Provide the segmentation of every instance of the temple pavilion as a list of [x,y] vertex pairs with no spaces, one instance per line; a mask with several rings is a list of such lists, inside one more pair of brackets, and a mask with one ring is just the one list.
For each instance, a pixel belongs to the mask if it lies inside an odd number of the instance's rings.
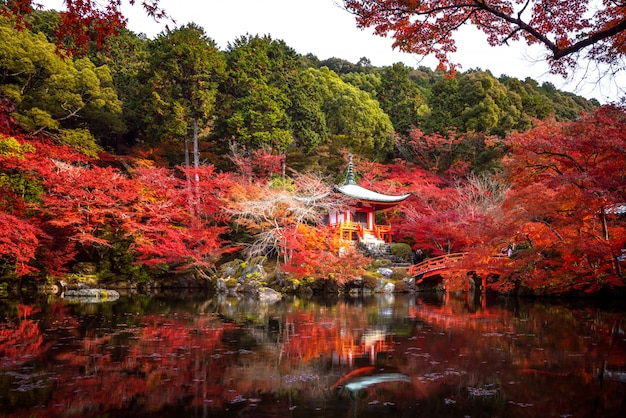
[[348,198],[348,209],[343,212],[335,211],[329,213],[327,222],[329,226],[336,228],[342,239],[353,241],[373,241],[392,242],[391,225],[377,225],[375,221],[375,215],[377,211],[382,211],[396,206],[409,197],[411,194],[397,195],[385,195],[360,186],[355,182],[352,160],[350,155],[347,175],[344,184],[335,186],[334,191],[343,195]]

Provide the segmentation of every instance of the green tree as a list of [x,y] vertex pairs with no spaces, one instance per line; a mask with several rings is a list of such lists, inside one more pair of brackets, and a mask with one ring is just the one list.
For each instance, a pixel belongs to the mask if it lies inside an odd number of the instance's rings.
[[298,71],[294,76],[289,78],[290,100],[290,104],[287,110],[292,122],[293,137],[296,147],[308,154],[321,144],[327,141],[330,134],[327,127],[326,120],[326,116],[323,110],[323,106],[322,93],[311,72],[303,71]]
[[46,132],[60,142],[65,142],[90,155],[95,155],[98,149],[94,135],[98,130],[98,121],[107,120],[107,130],[112,131],[123,131],[124,127],[120,120],[121,104],[117,96],[108,67],[104,66],[96,67],[88,58],[69,59],[61,56],[43,33],[34,34],[28,30],[16,30],[13,23],[4,18],[0,18],[0,95],[9,98],[14,104],[16,109],[14,115],[18,122],[30,131]]
[[419,114],[428,114],[428,108],[423,101],[416,84],[410,78],[411,69],[401,63],[397,63],[389,67],[386,67],[381,73],[381,87],[376,97],[380,103],[381,108],[385,111],[390,118],[396,131],[401,134],[406,135],[418,122],[418,118]]
[[219,139],[226,141],[234,140],[252,148],[268,147],[282,153],[293,141],[291,121],[287,111],[290,105],[287,80],[297,73],[299,63],[297,54],[282,42],[273,40],[268,36],[261,37],[248,35],[239,38],[229,45],[226,52],[227,69],[225,79],[219,89],[219,118],[216,124],[214,135]]
[[318,70],[312,69],[307,70],[315,76],[317,84],[322,88],[323,108],[331,138],[337,149],[344,147],[356,153],[372,158],[383,160],[387,159],[393,150],[393,126],[388,116],[381,108],[377,100],[373,99],[368,93],[342,81],[338,75],[325,67]]
[[145,87],[148,83],[149,54],[148,47],[150,41],[142,34],[138,35],[126,29],[121,29],[118,35],[107,38],[104,49],[90,48],[88,57],[97,65],[106,65],[111,71],[114,86],[122,103],[122,119],[127,129],[121,134],[115,135],[111,134],[103,136],[104,144],[115,150],[120,151],[123,146],[134,145],[143,130],[145,114],[144,104],[151,99],[151,91]]
[[354,72],[358,73],[363,71],[363,65],[355,64],[347,60],[340,58],[335,57],[331,57],[320,62],[320,67],[327,67],[332,71],[336,73],[341,75],[350,73]]
[[341,79],[347,83],[351,84],[360,89],[369,93],[373,98],[377,98],[382,88],[382,82],[380,72],[375,72],[366,73],[360,72],[351,72],[349,73],[340,75]]
[[[521,98],[523,114],[522,118],[527,119],[531,118],[544,119],[553,113],[554,109],[549,100],[541,95],[537,88],[537,82],[528,77],[523,82],[516,78],[501,76],[500,81],[506,85],[509,90],[516,93]],[[528,122],[524,120],[522,128],[530,127]]]
[[146,88],[150,96],[144,104],[145,139],[150,142],[155,141],[185,141],[185,163],[189,166],[188,141],[193,136],[194,146],[194,165],[198,166],[198,133],[200,129],[208,128],[214,113],[217,89],[224,70],[224,62],[222,54],[217,48],[214,41],[206,36],[203,29],[192,23],[176,29],[163,32],[149,45],[149,52]]
[[514,128],[519,120],[521,113],[521,99],[516,93],[508,91],[506,87],[487,72],[479,71],[473,71],[461,76],[459,80],[459,92],[464,109],[462,115],[465,131],[491,133],[503,133]]
[[463,122],[460,116],[463,110],[463,106],[460,95],[458,82],[457,78],[442,77],[433,84],[431,91],[431,97],[428,104],[430,109],[430,114],[420,116],[420,127],[426,134],[441,133],[445,133],[451,126],[462,130]]

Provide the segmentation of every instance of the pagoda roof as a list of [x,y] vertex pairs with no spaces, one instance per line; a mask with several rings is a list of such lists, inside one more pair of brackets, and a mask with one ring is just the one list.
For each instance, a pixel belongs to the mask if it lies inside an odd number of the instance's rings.
[[387,195],[373,191],[352,183],[348,183],[340,186],[335,186],[335,190],[353,199],[378,203],[382,203],[391,204],[398,203],[408,198],[411,194],[395,195]]
[[357,200],[371,202],[378,208],[391,207],[409,197],[411,194],[397,195],[388,195],[376,192],[362,187],[357,184],[354,178],[354,172],[353,168],[352,155],[350,154],[349,159],[347,176],[344,184],[340,186],[336,185],[333,189],[349,197]]

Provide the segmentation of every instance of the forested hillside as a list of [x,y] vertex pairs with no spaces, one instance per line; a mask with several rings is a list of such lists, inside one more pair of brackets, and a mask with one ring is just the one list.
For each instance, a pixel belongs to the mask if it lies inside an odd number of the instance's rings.
[[[399,63],[388,67],[373,67],[365,56],[357,63],[298,54],[283,41],[266,36],[242,35],[221,51],[202,27],[192,24],[165,31],[153,40],[126,30],[103,40],[104,47],[89,46],[84,55],[58,50],[55,29],[61,16],[50,11],[31,14],[28,28],[18,29],[10,18],[0,17],[0,274],[12,281],[28,276],[41,280],[73,270],[87,262],[96,266],[102,279],[143,281],[179,270],[211,270],[227,258],[262,255],[272,260],[295,281],[309,276],[344,281],[365,273],[368,261],[359,255],[341,259],[338,243],[315,228],[316,214],[326,209],[313,199],[344,179],[348,153],[353,153],[359,181],[383,193],[412,193],[410,201],[398,212],[386,215],[398,239],[429,256],[471,250],[478,264],[505,245],[516,245],[516,257],[492,288],[502,290],[526,288],[538,293],[584,290],[591,292],[624,285],[622,267],[616,259],[626,242],[623,214],[616,210],[626,192],[625,110],[558,90],[552,84],[493,75],[478,69],[452,74],[423,67],[411,68]],[[540,193],[549,201],[535,201]]]

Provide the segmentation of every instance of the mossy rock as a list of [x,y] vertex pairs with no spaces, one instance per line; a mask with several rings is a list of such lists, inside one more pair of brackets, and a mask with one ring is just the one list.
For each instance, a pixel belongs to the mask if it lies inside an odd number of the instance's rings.
[[398,269],[394,269],[392,275],[391,274],[391,279],[395,281],[400,281],[404,279],[405,278],[411,277],[408,273],[407,269],[401,268],[396,268]]
[[265,265],[265,264],[267,261],[267,257],[263,256],[258,256],[249,260],[248,265],[253,265],[257,264],[260,265]]
[[395,286],[394,292],[395,291],[397,293],[408,293],[410,290],[407,285],[407,283],[402,280],[397,280],[393,282]]
[[100,281],[100,277],[95,274],[90,275],[86,274],[69,273],[71,274],[65,274],[60,276],[57,281],[61,282],[65,282],[67,286],[74,287],[81,287],[81,286],[94,288],[97,287]]
[[236,259],[225,263],[219,266],[218,271],[221,276],[226,278],[231,277],[239,277],[246,265],[244,261],[240,259]]
[[238,277],[238,280],[243,283],[246,282],[261,282],[266,283],[267,279],[267,274],[264,269],[262,265],[258,264],[251,264],[246,266],[243,270]]
[[225,286],[230,289],[234,288],[238,286],[238,280],[232,276],[224,281]]

